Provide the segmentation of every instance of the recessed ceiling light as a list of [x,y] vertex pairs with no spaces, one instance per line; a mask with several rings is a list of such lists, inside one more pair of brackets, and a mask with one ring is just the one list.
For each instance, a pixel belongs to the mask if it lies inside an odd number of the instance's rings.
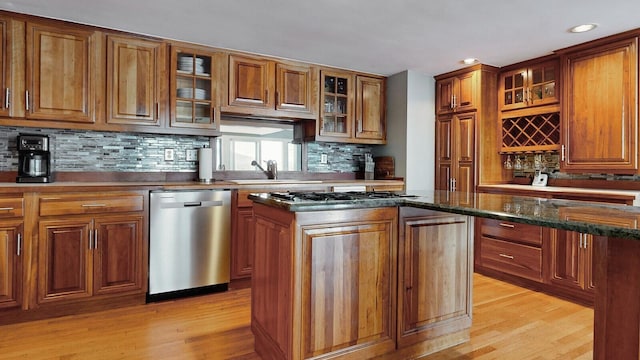
[[466,65],[468,65],[475,64],[479,62],[478,59],[474,58],[467,58],[463,60],[462,59],[462,63]]
[[580,33],[589,31],[595,29],[597,26],[597,24],[593,23],[589,24],[584,24],[576,26],[573,27],[569,29],[569,32],[574,33]]

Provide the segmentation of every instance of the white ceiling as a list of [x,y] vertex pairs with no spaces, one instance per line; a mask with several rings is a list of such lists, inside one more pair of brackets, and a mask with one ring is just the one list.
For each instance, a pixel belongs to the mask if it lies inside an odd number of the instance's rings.
[[[502,66],[544,55],[564,47],[640,27],[640,1],[636,0],[389,0],[45,0],[15,0],[8,2],[0,0],[0,9],[49,17],[230,49],[240,50],[385,75],[391,75],[407,69],[434,75],[462,68],[461,59],[474,56],[487,65]],[[581,23],[596,23],[600,26],[592,32],[572,35],[566,30]]]

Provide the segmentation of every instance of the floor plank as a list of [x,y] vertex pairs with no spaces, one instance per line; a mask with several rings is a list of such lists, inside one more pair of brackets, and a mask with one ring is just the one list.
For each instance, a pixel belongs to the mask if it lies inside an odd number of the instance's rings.
[[[37,360],[42,359],[212,359],[253,360],[258,358],[253,349],[253,337],[250,330],[250,289],[241,289],[222,293],[80,315],[10,325],[0,326],[0,360],[23,359]],[[593,310],[589,308],[479,275],[475,273],[473,326],[471,330],[471,341],[424,358],[429,360],[452,359],[516,359],[520,360],[561,359],[592,359]]]

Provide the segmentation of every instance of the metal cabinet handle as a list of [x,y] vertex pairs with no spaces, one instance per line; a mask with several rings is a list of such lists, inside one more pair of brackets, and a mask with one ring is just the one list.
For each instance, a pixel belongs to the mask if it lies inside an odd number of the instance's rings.
[[156,114],[155,119],[159,119],[160,115],[160,106],[159,102],[156,102]]
[[93,204],[83,204],[80,206],[85,207],[105,207],[106,205],[107,204],[95,203]]
[[98,248],[98,229],[95,229],[94,232],[94,244],[93,248],[97,250]]
[[91,229],[90,228],[88,238],[88,242],[89,250],[93,249],[92,248],[93,242],[93,230]]
[[499,226],[513,229],[514,227],[515,229],[515,225],[504,223],[500,223]]
[[29,103],[29,92],[27,89],[25,92],[25,103],[26,111],[29,111],[30,110]]
[[10,90],[11,89],[7,88],[5,90],[5,109],[9,109],[10,105],[10,100],[9,102],[10,96]]
[[565,162],[565,145],[563,145],[565,144],[561,145],[561,161]]
[[17,235],[17,244],[16,255],[19,256],[21,255],[22,237],[22,236],[19,232]]
[[499,256],[505,258],[512,259],[513,261],[514,257],[514,256],[500,253]]
[[452,95],[452,109],[455,109],[457,107],[456,100],[456,95]]
[[0,211],[11,211],[15,209],[12,207],[2,207],[4,208],[0,208]]

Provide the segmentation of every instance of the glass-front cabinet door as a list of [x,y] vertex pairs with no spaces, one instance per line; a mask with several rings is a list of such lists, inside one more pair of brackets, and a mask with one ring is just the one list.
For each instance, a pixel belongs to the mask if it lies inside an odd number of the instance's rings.
[[217,98],[215,82],[217,54],[180,47],[172,47],[171,62],[172,68],[171,104],[171,127],[203,129],[219,131],[219,120],[217,114]]
[[554,60],[532,65],[527,68],[523,68],[505,72],[500,75],[501,96],[501,110],[509,110],[527,107],[556,103],[558,102],[557,91],[556,87],[558,79],[559,64]]
[[322,71],[321,82],[323,88],[322,103],[320,108],[321,118],[321,123],[319,129],[319,136],[336,137],[352,137],[354,90],[354,79],[352,74],[348,73]]

